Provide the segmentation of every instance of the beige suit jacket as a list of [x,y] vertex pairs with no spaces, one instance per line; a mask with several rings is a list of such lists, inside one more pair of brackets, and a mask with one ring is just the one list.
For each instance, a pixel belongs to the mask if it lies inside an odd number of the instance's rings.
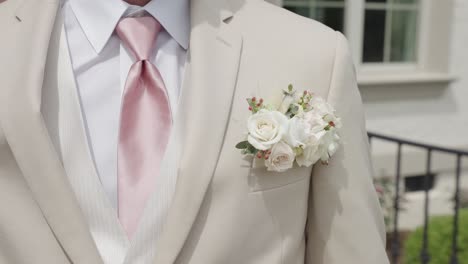
[[[184,132],[184,151],[181,158],[176,192],[161,239],[158,244],[155,264],[364,264],[388,263],[384,248],[384,225],[371,179],[372,173],[361,101],[346,40],[342,35],[320,24],[259,0],[193,0],[191,6],[191,31],[189,62],[181,104]],[[102,262],[44,123],[40,109],[44,72],[57,70],[46,63],[52,29],[59,5],[59,0],[8,0],[0,6],[0,264],[65,264],[97,264]],[[277,93],[291,82],[299,89],[308,89],[328,100],[337,110],[343,121],[342,137],[344,143],[327,166],[319,164],[311,168],[295,168],[282,174],[251,167],[251,161],[244,158],[233,146],[245,136],[245,121],[249,114],[246,108],[245,98],[255,95],[267,98]]]

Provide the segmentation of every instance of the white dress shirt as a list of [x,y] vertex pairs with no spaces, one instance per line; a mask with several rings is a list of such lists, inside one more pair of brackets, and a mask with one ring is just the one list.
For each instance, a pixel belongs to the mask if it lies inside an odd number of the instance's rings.
[[70,54],[74,73],[78,89],[90,148],[100,180],[105,191],[114,208],[117,208],[117,151],[121,101],[127,75],[131,66],[135,60],[114,32],[115,26],[122,17],[140,15],[145,12],[157,19],[165,29],[159,33],[156,43],[155,49],[150,60],[160,71],[168,92],[171,108],[175,117],[182,82],[190,33],[189,8],[188,0],[164,0],[152,1],[143,7],[133,6],[121,0],[69,0],[64,3],[63,11]]

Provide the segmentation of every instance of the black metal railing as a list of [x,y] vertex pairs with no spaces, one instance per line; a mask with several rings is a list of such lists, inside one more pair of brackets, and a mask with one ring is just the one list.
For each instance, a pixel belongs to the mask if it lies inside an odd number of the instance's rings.
[[460,182],[462,157],[468,157],[468,151],[453,149],[432,145],[422,143],[370,132],[368,134],[370,144],[375,139],[390,142],[397,144],[396,165],[394,206],[394,221],[393,223],[391,253],[390,259],[392,264],[397,264],[400,258],[400,241],[398,229],[398,223],[400,208],[400,184],[402,179],[401,165],[403,156],[402,149],[403,146],[409,146],[419,148],[426,151],[426,168],[424,180],[424,208],[423,235],[421,243],[421,248],[420,257],[421,263],[426,264],[430,262],[430,253],[428,249],[428,242],[430,238],[428,237],[429,217],[429,183],[432,172],[432,157],[434,152],[438,152],[456,156],[455,173],[455,184],[454,203],[453,228],[452,237],[451,256],[446,263],[455,264],[459,264],[458,253],[459,218],[460,202]]

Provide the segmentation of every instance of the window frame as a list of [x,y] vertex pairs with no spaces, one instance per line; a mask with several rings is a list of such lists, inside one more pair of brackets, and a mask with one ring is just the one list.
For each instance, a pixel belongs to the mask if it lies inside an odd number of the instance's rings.
[[[432,0],[419,0],[420,9],[418,17],[418,29],[416,41],[416,61],[412,63],[362,63],[362,47],[364,23],[364,13],[360,18],[350,17],[345,18],[345,30],[351,30],[344,33],[350,38],[350,43],[357,68],[358,81],[361,86],[399,85],[418,86],[426,84],[436,84],[444,89],[451,82],[456,78],[450,73],[449,64],[452,26],[453,0],[446,0],[442,1]],[[352,28],[346,28],[346,23],[351,23],[352,26],[357,27],[353,23],[362,23],[361,30],[359,37],[352,37],[355,33]],[[361,3],[361,12],[364,12],[364,0],[346,0],[349,8],[351,1],[354,3]],[[348,15],[354,15],[357,13],[351,13]],[[362,21],[356,22],[357,18]]]
[[[421,31],[425,30],[424,26],[421,22],[423,15],[424,7],[427,3],[427,0],[420,0],[415,4],[420,6],[419,7],[416,24],[417,29],[415,43],[415,48],[416,52],[414,61],[404,62],[390,62],[386,61],[380,62],[364,62],[363,60],[364,30],[366,7],[371,6],[373,10],[396,10],[392,8],[407,4],[383,3],[366,3],[366,0],[345,0],[346,1],[344,24],[345,34],[349,40],[352,50],[353,56],[355,60],[355,64],[365,69],[370,69],[374,71],[379,68],[383,70],[391,69],[394,70],[400,67],[405,71],[419,64],[420,59],[421,41],[420,39]],[[388,53],[384,51],[384,57],[390,55]],[[386,27],[386,34],[390,33]],[[383,46],[384,50],[390,46]],[[388,9],[382,6],[386,6],[391,9]],[[388,45],[391,43],[386,43],[383,45]],[[386,19],[390,19],[389,15]],[[388,40],[388,36],[386,36],[386,40]],[[406,8],[400,9],[405,10]]]

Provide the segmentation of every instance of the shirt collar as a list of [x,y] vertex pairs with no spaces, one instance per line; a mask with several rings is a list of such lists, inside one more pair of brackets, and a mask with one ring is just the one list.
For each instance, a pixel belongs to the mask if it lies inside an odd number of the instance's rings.
[[[113,32],[118,22],[128,9],[134,9],[136,8],[121,0],[69,0],[72,9],[81,27],[87,38],[97,53],[100,53],[105,46]],[[184,49],[188,49],[190,30],[190,21],[189,0],[152,0],[145,6],[141,8],[157,19],[163,27]]]

